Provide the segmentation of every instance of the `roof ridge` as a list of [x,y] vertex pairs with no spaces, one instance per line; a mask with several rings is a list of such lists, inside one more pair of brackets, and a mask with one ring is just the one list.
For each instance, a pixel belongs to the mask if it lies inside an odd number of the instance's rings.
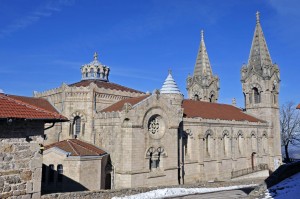
[[[131,88],[130,88],[126,86],[121,85],[113,82],[104,82],[107,83],[117,85],[128,89],[136,91],[140,93],[144,93],[144,92]],[[110,89],[113,90],[117,90],[115,89]]]
[[[53,116],[59,116],[60,119],[61,117],[61,115],[57,113],[52,112],[42,108],[28,103],[20,100],[16,99],[13,98],[8,95],[1,95],[0,97],[4,98],[10,101],[14,101],[16,103],[20,105],[25,106],[29,108],[33,109],[37,111],[43,112],[47,114],[49,114]],[[21,97],[23,97],[22,95]],[[27,98],[29,98],[28,96]]]
[[72,140],[69,140],[68,138],[67,142],[72,149],[73,149],[76,154],[76,155],[80,156],[80,155],[76,149],[75,149],[73,145]]
[[[88,150],[97,154],[100,154],[98,153],[92,149],[91,148],[90,146],[84,146],[83,147],[82,142],[88,144],[88,145],[92,145],[94,147],[99,149],[98,147],[94,146],[94,145],[87,142],[82,141],[77,139],[73,139],[76,140],[76,144],[82,147],[83,148],[87,149]],[[104,150],[100,149],[101,150],[103,151]]]

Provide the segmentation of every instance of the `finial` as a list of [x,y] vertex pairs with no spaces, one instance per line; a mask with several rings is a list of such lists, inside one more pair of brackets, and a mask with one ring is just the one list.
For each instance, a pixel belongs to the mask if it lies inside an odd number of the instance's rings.
[[256,13],[256,22],[259,23],[260,23],[260,12],[258,10]]
[[171,76],[172,72],[172,71],[169,67],[168,71],[168,75],[169,73]]
[[204,32],[205,31],[201,30],[201,40],[204,40]]
[[98,58],[98,53],[96,51],[94,54],[94,60],[97,60]]

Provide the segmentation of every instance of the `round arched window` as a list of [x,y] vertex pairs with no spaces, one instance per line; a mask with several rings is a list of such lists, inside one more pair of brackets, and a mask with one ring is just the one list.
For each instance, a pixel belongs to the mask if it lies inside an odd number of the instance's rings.
[[159,139],[164,135],[165,129],[165,123],[161,116],[159,115],[154,115],[149,119],[148,124],[148,131],[151,137],[155,139]]

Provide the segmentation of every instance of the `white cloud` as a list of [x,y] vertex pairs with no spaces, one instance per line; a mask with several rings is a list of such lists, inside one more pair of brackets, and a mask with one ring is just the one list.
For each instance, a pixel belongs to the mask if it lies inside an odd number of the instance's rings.
[[50,17],[54,12],[58,12],[62,10],[62,7],[67,6],[74,4],[75,0],[61,0],[57,1],[53,0],[50,0],[41,6],[36,8],[36,9],[25,16],[22,16],[22,18],[17,19],[2,29],[0,29],[0,38],[11,34],[27,27],[35,23],[44,17]]

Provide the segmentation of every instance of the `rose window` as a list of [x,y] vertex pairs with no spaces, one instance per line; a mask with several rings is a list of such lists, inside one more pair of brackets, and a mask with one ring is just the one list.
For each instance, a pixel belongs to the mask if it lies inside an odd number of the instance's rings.
[[158,117],[154,117],[152,121],[150,121],[149,126],[149,132],[153,134],[155,134],[159,132],[159,121]]

